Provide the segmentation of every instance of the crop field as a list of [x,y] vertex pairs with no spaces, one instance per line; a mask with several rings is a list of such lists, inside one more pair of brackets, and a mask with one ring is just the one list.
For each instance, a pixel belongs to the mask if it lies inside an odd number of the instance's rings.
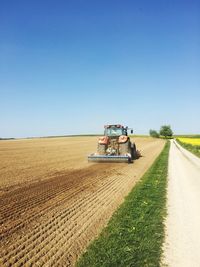
[[177,140],[182,146],[197,156],[200,157],[200,138],[194,137],[190,136],[192,137],[178,137]]
[[200,138],[186,138],[188,137],[180,138],[180,137],[177,139],[184,143],[193,145],[194,146],[200,146]]
[[73,266],[80,255],[108,222],[113,213],[123,201],[125,196],[129,193],[135,184],[151,165],[162,149],[165,143],[163,140],[140,137],[135,138],[136,145],[143,156],[132,164],[119,164],[115,163],[97,164],[87,162],[87,154],[96,151],[97,137],[68,137],[64,138],[38,139],[0,141],[0,258],[0,266]]

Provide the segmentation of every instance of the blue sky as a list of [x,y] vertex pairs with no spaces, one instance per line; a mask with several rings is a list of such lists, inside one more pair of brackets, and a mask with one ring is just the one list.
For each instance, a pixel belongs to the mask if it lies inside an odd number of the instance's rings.
[[160,126],[164,124],[170,124],[175,133],[200,133],[200,2],[193,0],[139,0],[133,1],[105,0],[35,1],[11,1],[1,0],[0,5],[0,137],[17,137],[93,133],[100,133],[103,129],[103,125],[109,123],[121,123],[134,128],[136,134],[147,134],[150,128],[159,130]]

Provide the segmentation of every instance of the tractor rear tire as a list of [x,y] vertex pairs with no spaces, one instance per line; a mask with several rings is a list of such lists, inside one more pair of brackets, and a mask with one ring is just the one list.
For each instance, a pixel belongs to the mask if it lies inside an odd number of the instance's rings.
[[132,160],[137,159],[137,152],[135,143],[132,143],[131,146],[131,156]]

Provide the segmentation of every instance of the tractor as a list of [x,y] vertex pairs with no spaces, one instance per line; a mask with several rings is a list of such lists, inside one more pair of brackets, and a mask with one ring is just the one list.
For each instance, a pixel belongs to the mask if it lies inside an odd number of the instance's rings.
[[129,136],[128,135],[128,130],[131,130],[131,135],[133,132],[133,130],[127,127],[125,127],[119,124],[115,125],[105,125],[104,128],[104,136],[100,137],[98,141],[97,152],[92,154],[88,156],[88,161],[93,162],[125,162],[129,163],[133,162],[133,160],[138,158],[138,150],[137,152],[135,143],[132,143]]

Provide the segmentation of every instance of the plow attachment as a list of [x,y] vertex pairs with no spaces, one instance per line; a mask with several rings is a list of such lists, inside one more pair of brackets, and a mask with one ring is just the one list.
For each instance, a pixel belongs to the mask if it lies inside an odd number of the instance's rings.
[[88,161],[91,162],[115,162],[128,163],[132,162],[131,157],[127,155],[120,156],[104,155],[97,155],[93,154],[88,156]]

